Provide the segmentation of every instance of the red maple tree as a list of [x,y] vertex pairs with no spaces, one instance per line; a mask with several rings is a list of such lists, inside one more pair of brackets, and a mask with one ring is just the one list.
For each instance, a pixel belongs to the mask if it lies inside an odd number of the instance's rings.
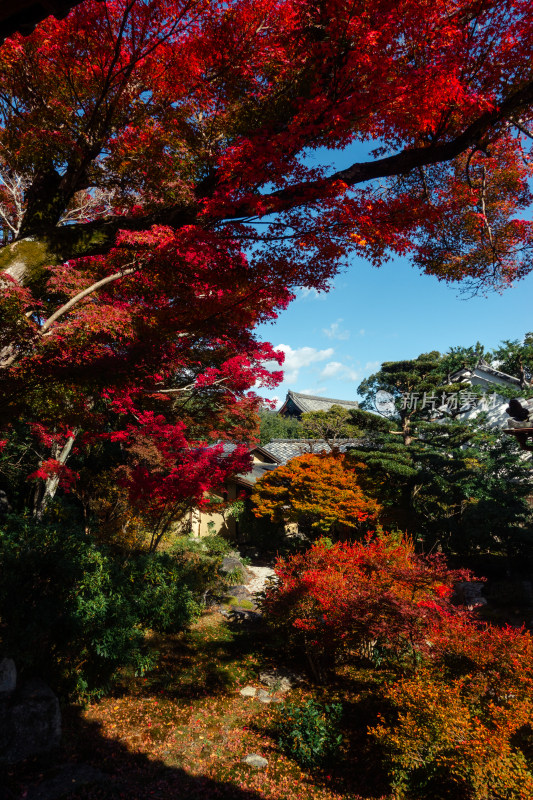
[[[4,176],[0,207],[5,245],[2,251],[0,362],[3,419],[38,419],[52,428],[96,433],[134,423],[149,412],[162,414],[169,424],[186,425],[186,448],[244,433],[241,422],[257,401],[246,393],[262,380],[272,381],[263,365],[274,359],[271,349],[254,338],[254,326],[275,316],[299,285],[324,289],[351,252],[366,255],[375,265],[395,254],[408,254],[426,271],[447,280],[470,281],[476,286],[505,286],[531,269],[531,223],[521,216],[531,200],[528,186],[531,103],[533,96],[531,14],[526,0],[460,0],[452,6],[415,0],[364,2],[288,0],[106,0],[85,0],[63,20],[47,19],[28,37],[13,36],[0,49],[0,174]],[[325,149],[345,151],[362,142],[373,148],[369,158],[338,171],[326,167]],[[120,396],[128,419],[108,422]],[[195,425],[189,408],[216,406]]]

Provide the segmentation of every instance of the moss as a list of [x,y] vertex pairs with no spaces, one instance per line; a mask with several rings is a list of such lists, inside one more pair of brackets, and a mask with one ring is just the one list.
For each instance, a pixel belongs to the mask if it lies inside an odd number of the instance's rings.
[[95,228],[87,226],[65,226],[52,230],[47,236],[26,238],[0,249],[0,271],[12,268],[14,276],[27,286],[31,286],[38,294],[46,276],[46,267],[58,264],[71,258],[81,257],[108,249],[112,244],[116,231],[110,227]]
[[243,599],[242,600],[231,596],[225,605],[228,609],[237,608],[245,610],[252,610],[255,608],[253,603],[251,601]]
[[0,250],[0,272],[11,267],[16,268],[18,263],[24,274],[24,285],[34,285],[43,277],[45,272],[44,268],[48,265],[58,263],[58,259],[49,248],[48,244],[43,240],[30,238],[18,241]]

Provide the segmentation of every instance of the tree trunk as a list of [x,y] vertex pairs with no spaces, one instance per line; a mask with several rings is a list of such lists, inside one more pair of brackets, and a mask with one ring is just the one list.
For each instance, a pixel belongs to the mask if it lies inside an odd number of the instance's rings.
[[402,434],[404,443],[407,447],[412,443],[413,439],[411,432],[410,420],[407,416],[402,422]]
[[[54,497],[59,485],[60,475],[55,475],[47,478],[44,484],[44,489],[39,500],[38,498],[34,510],[34,516],[40,520],[43,516],[48,504]],[[59,445],[54,445],[52,449],[52,458],[56,459],[61,465],[65,464],[71,452],[75,440],[76,432],[74,432],[67,440],[59,452]]]

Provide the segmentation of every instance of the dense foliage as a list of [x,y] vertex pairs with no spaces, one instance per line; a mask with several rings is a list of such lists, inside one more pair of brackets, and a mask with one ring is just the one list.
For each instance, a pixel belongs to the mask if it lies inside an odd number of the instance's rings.
[[[359,422],[365,434],[351,451],[352,455],[367,466],[365,476],[383,507],[381,518],[383,525],[409,531],[417,538],[419,547],[429,551],[437,547],[462,559],[490,554],[506,562],[502,569],[528,570],[533,532],[530,502],[530,469],[515,441],[501,431],[501,420],[489,427],[484,404],[480,403],[481,388],[449,380],[456,370],[475,367],[481,357],[491,360],[495,358],[478,343],[472,348],[452,348],[447,354],[429,353],[412,360],[384,363],[379,371],[364,381],[359,388],[366,408],[372,408],[376,392],[383,389],[394,397],[396,412],[380,418],[382,430],[360,418]],[[527,336],[523,343],[503,343],[497,351],[511,377],[519,378],[520,359],[526,359],[529,346]],[[498,393],[524,397],[524,388],[517,382],[498,389]],[[461,412],[471,411],[468,419]]]
[[276,568],[278,582],[267,591],[264,607],[273,624],[282,628],[289,641],[304,648],[315,673],[322,676],[335,665],[335,660],[355,651],[368,652],[372,658],[386,659],[407,668],[416,666],[420,658],[428,653],[430,645],[446,620],[460,613],[451,606],[450,599],[453,583],[467,574],[448,569],[442,557],[419,557],[408,542],[385,535],[377,535],[363,541],[333,544],[328,540],[320,540],[305,552],[277,561]]
[[255,484],[252,496],[253,513],[258,517],[266,517],[275,523],[297,523],[299,532],[314,537],[320,534],[335,536],[356,534],[366,530],[375,520],[380,508],[376,500],[366,495],[360,485],[360,475],[364,470],[364,466],[347,456],[337,453],[302,454],[265,475]]
[[303,437],[303,431],[299,420],[289,417],[284,417],[272,410],[262,408],[259,412],[260,434],[260,444],[265,445],[272,440],[277,438],[284,439],[296,439]]
[[384,675],[378,691],[383,709],[368,735],[382,747],[383,763],[391,778],[394,798],[464,797],[470,800],[527,800],[533,788],[530,742],[533,728],[533,640],[530,634],[513,628],[502,629],[477,623],[471,612],[450,603],[452,586],[461,575],[448,569],[442,559],[416,556],[410,542],[382,534],[363,543],[341,544],[318,542],[307,553],[279,560],[276,569],[278,582],[269,588],[263,605],[269,619],[291,646],[304,646],[316,676],[324,680],[330,675],[335,660],[353,665],[368,657]]
[[70,522],[43,524],[17,517],[6,520],[0,525],[0,617],[2,621],[2,652],[13,658],[24,675],[38,674],[66,695],[88,697],[106,690],[119,669],[126,667],[141,672],[155,665],[155,655],[145,645],[145,631],[175,632],[186,628],[201,611],[205,590],[215,587],[220,556],[209,554],[209,542],[195,554],[186,547],[185,552],[154,554],[140,552],[118,553],[98,544]]
[[316,767],[333,758],[337,755],[342,743],[342,734],[339,729],[339,725],[342,715],[342,705],[338,703],[322,706],[310,699],[307,703],[299,706],[292,703],[285,703],[280,710],[278,745],[300,764],[310,767]]
[[[73,450],[110,435],[157,461],[179,460],[177,471],[158,495],[143,462],[130,469],[132,499],[142,494],[159,520],[178,504],[201,499],[220,463],[220,450],[206,447],[221,440],[249,441],[253,436],[254,387],[276,383],[269,370],[279,356],[254,336],[255,325],[272,319],[290,300],[295,286],[326,288],[342,264],[354,253],[379,264],[392,255],[409,253],[422,270],[448,280],[503,288],[531,270],[529,130],[532,95],[530,7],[521,0],[478,3],[462,0],[451,15],[445,6],[383,0],[369,8],[367,3],[234,0],[230,3],[201,0],[85,0],[63,20],[47,19],[27,37],[15,35],[0,51],[0,213],[3,227],[0,361],[2,427],[20,418],[41,424],[50,444],[37,472],[42,483],[35,510],[42,516],[60,481],[74,478],[67,463]],[[335,172],[324,151],[347,151],[357,143],[375,148],[366,159]],[[226,459],[228,469],[241,469],[243,450]]]

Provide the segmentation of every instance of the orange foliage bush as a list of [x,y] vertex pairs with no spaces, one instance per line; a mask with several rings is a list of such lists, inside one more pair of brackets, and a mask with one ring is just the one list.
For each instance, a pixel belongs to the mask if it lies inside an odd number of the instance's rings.
[[266,475],[256,484],[252,497],[255,517],[268,517],[274,522],[282,523],[297,522],[305,531],[326,534],[351,534],[364,530],[367,525],[375,521],[381,507],[376,500],[366,495],[359,483],[359,474],[366,469],[364,465],[355,461],[347,455],[322,453],[318,454],[305,454],[290,460],[286,465],[279,467]]
[[[453,676],[439,658],[412,676],[402,678],[384,690],[384,697],[392,708],[369,733],[383,748],[396,799],[413,796],[412,791],[422,792],[422,796],[430,798],[436,786],[447,785],[450,798],[465,797],[474,800],[530,800],[533,796],[533,774],[526,758],[527,748],[521,749],[530,736],[533,723],[533,650],[531,636],[522,631],[500,630],[490,627],[483,631],[465,631],[464,650],[470,650],[470,657],[462,662],[463,671]],[[514,673],[506,669],[506,663],[514,663]],[[452,642],[450,655],[465,655],[456,652]]]

